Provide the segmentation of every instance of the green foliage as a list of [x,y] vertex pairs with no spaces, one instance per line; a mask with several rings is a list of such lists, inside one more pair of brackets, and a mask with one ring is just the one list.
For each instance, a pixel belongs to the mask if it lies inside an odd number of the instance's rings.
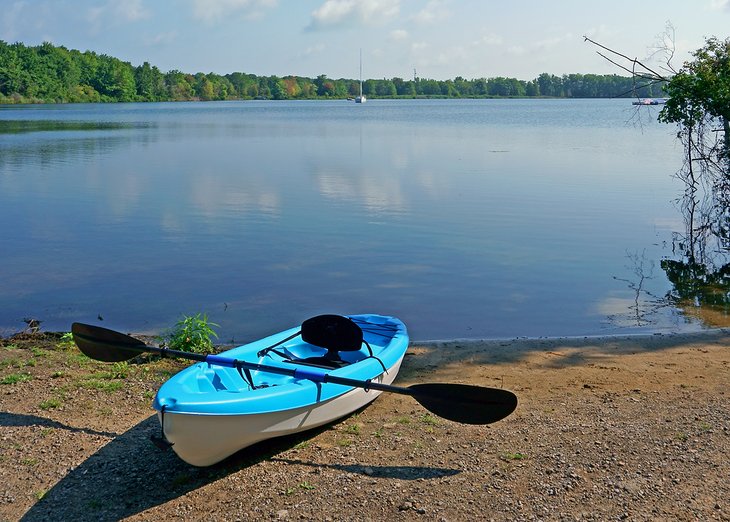
[[686,306],[697,307],[704,307],[720,311],[726,315],[730,310],[730,264],[726,264],[716,269],[690,259],[680,261],[667,259],[661,261],[661,267],[665,272],[668,279],[674,287],[667,295],[671,300]]
[[[200,72],[194,75],[175,70],[164,73],[147,62],[137,67],[113,57],[88,51],[70,50],[47,43],[32,48],[21,43],[8,44],[0,39],[0,103],[61,102],[110,102],[251,99],[255,98],[278,99],[344,98],[359,94],[359,81],[352,79],[331,79],[324,75],[313,78],[287,76],[280,78],[276,76],[264,77],[239,72],[223,75]],[[608,97],[636,95],[646,97],[661,96],[661,84],[646,86],[635,92],[633,78],[614,75],[569,74],[560,77],[543,73],[538,78],[528,81],[502,77],[467,79],[461,77],[445,81],[418,78],[366,79],[362,90],[368,97],[512,97],[535,96],[564,97]]]
[[665,89],[669,99],[660,114],[660,120],[669,123],[678,123],[686,127],[692,127],[706,115],[730,121],[730,38],[723,41],[716,38],[711,38],[706,41],[705,46],[693,53],[694,61],[686,62],[679,72],[671,78]]
[[209,321],[207,315],[199,313],[193,316],[184,316],[171,330],[165,337],[166,345],[172,349],[197,353],[204,353],[212,351],[213,346],[212,337],[218,338],[213,328],[220,325]]

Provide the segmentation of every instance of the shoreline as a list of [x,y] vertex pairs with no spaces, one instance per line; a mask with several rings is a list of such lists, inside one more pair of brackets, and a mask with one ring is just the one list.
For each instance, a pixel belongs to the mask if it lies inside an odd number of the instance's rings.
[[705,329],[680,332],[646,332],[603,334],[568,335],[550,336],[518,336],[498,338],[465,338],[414,340],[410,340],[410,345],[426,345],[450,343],[477,344],[485,344],[518,341],[518,342],[559,341],[591,340],[606,341],[617,339],[649,338],[654,337],[691,337],[708,335],[709,338],[730,334],[730,327],[714,327]]

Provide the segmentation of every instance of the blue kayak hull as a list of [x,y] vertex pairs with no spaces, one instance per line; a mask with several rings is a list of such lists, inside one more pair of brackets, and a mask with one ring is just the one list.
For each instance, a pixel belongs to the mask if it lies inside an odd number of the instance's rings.
[[[381,392],[258,371],[243,376],[234,368],[200,362],[175,375],[160,388],[154,402],[165,436],[181,459],[195,466],[208,466],[220,461],[239,450],[262,440],[303,431],[334,421],[367,405]],[[352,379],[390,384],[398,374],[409,340],[405,324],[393,317],[369,314],[347,316],[362,328],[364,341],[362,350],[342,352],[340,357],[348,363],[340,368],[326,370],[329,374]],[[293,328],[252,343],[223,352],[221,356],[264,365],[291,368],[301,366],[301,359],[321,356],[327,351],[305,342],[297,335],[298,328]],[[278,345],[264,356],[258,356],[260,350]],[[278,346],[280,340],[296,336]]]

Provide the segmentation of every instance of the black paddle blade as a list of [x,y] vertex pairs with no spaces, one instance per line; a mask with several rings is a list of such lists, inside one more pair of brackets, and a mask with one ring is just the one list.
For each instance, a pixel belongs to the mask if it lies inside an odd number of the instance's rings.
[[100,327],[79,323],[73,323],[71,330],[74,341],[78,347],[84,354],[93,359],[105,362],[114,362],[125,361],[133,358],[146,350],[146,346],[143,342],[132,337],[115,331]]
[[412,396],[425,408],[440,417],[460,423],[471,424],[489,424],[500,420],[508,416],[515,410],[518,401],[516,395],[506,390],[461,384],[432,383],[410,385],[407,389],[413,392]]

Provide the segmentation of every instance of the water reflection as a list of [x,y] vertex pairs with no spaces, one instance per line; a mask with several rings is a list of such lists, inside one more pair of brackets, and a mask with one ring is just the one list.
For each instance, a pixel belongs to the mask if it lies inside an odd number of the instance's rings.
[[[685,222],[685,233],[675,233],[672,242],[672,253],[679,258],[662,260],[661,265],[673,287],[667,294],[668,301],[681,308],[687,316],[697,318],[710,327],[730,327],[730,202],[727,186],[723,184],[715,185],[708,190],[698,184],[688,184],[680,206]],[[722,179],[727,182],[727,173]]]
[[655,294],[648,284],[655,278],[654,271],[656,264],[654,260],[647,257],[646,250],[642,250],[641,255],[637,252],[627,252],[626,254],[629,264],[626,268],[631,272],[630,276],[625,278],[614,276],[615,280],[624,283],[630,291],[632,297],[623,299],[613,298],[604,302],[602,310],[612,323],[626,327],[636,327],[640,328],[650,326],[666,319],[665,310],[672,306],[669,300],[664,296]]

